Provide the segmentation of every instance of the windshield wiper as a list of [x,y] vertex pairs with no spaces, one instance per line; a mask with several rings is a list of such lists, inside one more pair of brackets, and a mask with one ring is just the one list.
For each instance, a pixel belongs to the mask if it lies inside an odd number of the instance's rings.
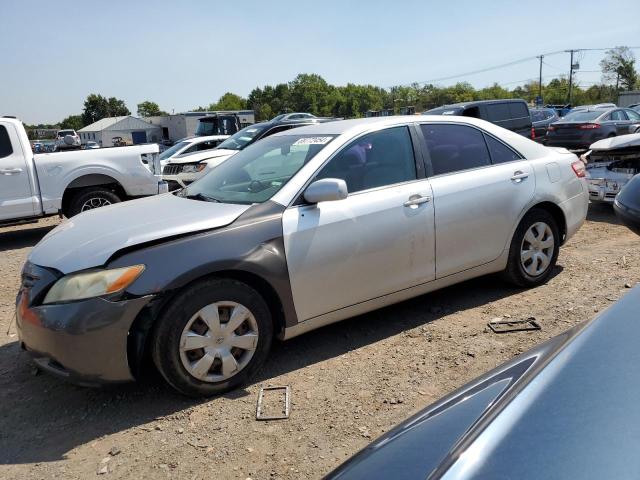
[[220,200],[210,196],[208,196],[202,193],[198,193],[194,194],[182,195],[184,198],[211,202],[216,202],[220,203]]

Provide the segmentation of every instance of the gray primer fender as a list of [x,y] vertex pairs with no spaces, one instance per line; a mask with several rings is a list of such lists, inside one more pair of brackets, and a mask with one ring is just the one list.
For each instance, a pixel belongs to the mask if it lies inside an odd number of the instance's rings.
[[270,285],[278,296],[283,310],[285,326],[289,327],[298,323],[292,296],[282,234],[282,217],[285,207],[277,203],[269,201],[262,204],[252,206],[234,222],[228,226],[210,231],[167,240],[166,242],[135,246],[133,251],[122,250],[114,254],[108,263],[109,268],[138,264],[146,265],[145,271],[137,281],[127,289],[128,293],[137,296],[162,293],[180,288],[199,278],[223,271],[245,272],[257,276]]

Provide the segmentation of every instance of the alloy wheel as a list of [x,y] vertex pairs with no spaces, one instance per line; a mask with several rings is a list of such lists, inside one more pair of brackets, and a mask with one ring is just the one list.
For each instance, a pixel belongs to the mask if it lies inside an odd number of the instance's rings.
[[104,198],[99,197],[89,198],[86,202],[84,202],[81,208],[81,212],[113,204],[109,200]]
[[184,367],[190,375],[203,382],[218,382],[226,380],[232,377],[242,370],[250,361],[256,351],[259,335],[258,324],[254,316],[249,309],[238,303],[230,301],[221,301],[207,305],[194,314],[189,320],[183,330],[180,340],[180,357]]

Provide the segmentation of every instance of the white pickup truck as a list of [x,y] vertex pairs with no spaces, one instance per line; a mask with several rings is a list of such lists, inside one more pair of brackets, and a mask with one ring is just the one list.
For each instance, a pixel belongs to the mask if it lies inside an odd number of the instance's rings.
[[115,203],[132,198],[159,194],[167,192],[167,184],[161,180],[161,171],[157,145],[147,145],[37,154],[33,154],[23,123],[12,117],[0,117],[0,226],[30,222],[42,217],[60,214],[70,217],[83,211]]

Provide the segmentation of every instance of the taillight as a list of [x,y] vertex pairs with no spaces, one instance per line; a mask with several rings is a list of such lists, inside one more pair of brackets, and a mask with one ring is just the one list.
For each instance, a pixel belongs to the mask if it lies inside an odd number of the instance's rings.
[[592,123],[586,123],[588,124],[583,124],[578,127],[580,129],[584,130],[597,129],[601,127],[601,125],[600,124]]
[[532,125],[531,130],[531,139],[534,140],[535,140],[536,136],[535,133],[535,129]]
[[586,169],[584,163],[580,160],[579,160],[572,163],[571,166],[573,170],[577,177],[582,178],[586,177]]

